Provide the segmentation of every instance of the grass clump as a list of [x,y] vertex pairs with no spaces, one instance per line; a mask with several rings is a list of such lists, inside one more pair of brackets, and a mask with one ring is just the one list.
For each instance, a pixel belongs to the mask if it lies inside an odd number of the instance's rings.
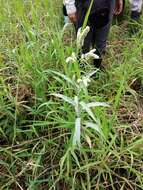
[[[50,189],[48,190],[66,190],[70,189],[74,190],[111,189],[143,189],[143,112],[142,108],[143,101],[142,92],[143,94],[142,41],[142,25],[138,34],[130,36],[129,29],[124,23],[112,27],[108,51],[104,59],[105,72],[99,71],[96,73],[96,77],[90,79],[87,70],[93,72],[94,68],[87,64],[85,70],[80,69],[76,61],[71,63],[67,63],[67,59],[76,49],[75,44],[70,42],[70,46],[64,44],[62,40],[62,31],[61,20],[58,14],[61,8],[58,0],[48,1],[24,1],[6,0],[0,2],[0,103],[0,189],[5,190],[17,189],[24,190]],[[108,106],[109,103],[110,107],[98,107],[89,109],[89,105],[95,106],[96,105]],[[87,120],[90,127],[86,128]],[[128,20],[128,15],[124,17]]]

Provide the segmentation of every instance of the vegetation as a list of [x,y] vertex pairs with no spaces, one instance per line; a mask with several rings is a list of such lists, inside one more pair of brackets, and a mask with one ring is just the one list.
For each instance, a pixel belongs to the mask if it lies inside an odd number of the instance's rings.
[[[112,27],[106,54],[103,61],[104,71],[97,70],[90,64],[84,61],[84,65],[79,65],[77,59],[73,62],[66,61],[68,57],[77,50],[74,42],[69,35],[66,44],[63,38],[61,5],[58,0],[34,0],[24,1],[16,0],[0,0],[0,114],[0,190],[69,190],[85,190],[102,189],[125,190],[129,189],[134,190],[138,190],[143,189],[143,87],[143,28],[141,24],[131,23],[129,17],[129,10],[127,5],[123,20],[120,24],[115,21]],[[131,35],[130,31],[132,27],[140,29],[138,33]]]

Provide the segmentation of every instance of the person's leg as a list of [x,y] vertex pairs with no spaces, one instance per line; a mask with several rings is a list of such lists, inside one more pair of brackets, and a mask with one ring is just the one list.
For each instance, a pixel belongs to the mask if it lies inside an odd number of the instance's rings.
[[[115,5],[115,0],[111,0],[111,8],[110,6],[109,14],[105,16],[108,16],[109,18],[107,23],[107,17],[105,17],[105,22],[106,24],[101,25],[100,19],[95,15],[93,14],[92,16],[90,15],[87,25],[90,27],[90,31],[85,39],[83,49],[83,53],[85,53],[89,51],[91,46],[93,47],[91,48],[96,48],[98,49],[98,53],[100,56],[103,52],[104,53],[106,47],[106,43],[110,27],[111,22],[112,20],[114,7]],[[82,6],[78,6],[77,9],[78,20],[76,24],[76,31],[81,27],[82,27],[84,21],[85,15],[84,11],[83,10]],[[104,20],[102,19],[101,20],[104,24]],[[96,22],[93,21],[96,19]],[[97,62],[97,60],[94,61]],[[97,65],[96,62],[95,65]],[[100,62],[101,64],[101,59]],[[101,9],[102,11],[102,8]],[[99,64],[98,65],[99,67]]]
[[[100,59],[98,60],[94,60],[94,63],[95,67],[101,67],[102,69],[102,66],[100,66],[102,61],[102,56],[105,52],[107,40],[113,16],[115,4],[115,0],[111,0],[111,6],[109,11],[107,10],[103,10],[105,11],[103,15],[105,15],[105,18],[103,17],[100,18],[100,15],[99,18],[95,14],[95,18],[98,18],[98,20],[96,21],[100,22],[100,26],[97,22],[96,26],[95,23],[93,23],[94,27],[94,33],[92,43],[94,48],[95,46],[96,48],[96,52],[98,56],[99,54]],[[107,19],[108,18],[110,19]]]
[[100,28],[96,28],[95,26],[94,42],[97,48],[101,54],[104,53],[105,53],[106,44],[110,28],[110,26],[112,21],[114,10],[115,5],[115,1],[113,0],[111,2],[110,14],[109,12],[110,16],[110,18],[108,23],[104,26]]
[[97,29],[96,28],[95,36],[95,40],[94,38],[96,46],[98,50],[101,54],[105,52],[106,44],[109,31],[110,27],[110,23],[107,24],[107,25],[101,28]]
[[[115,5],[115,0],[110,0],[110,7],[108,10],[105,8],[101,7],[101,8],[98,13],[94,13],[90,15],[88,21],[87,25],[90,27],[90,31],[85,39],[83,49],[83,53],[85,53],[89,51],[90,49],[90,47],[99,49],[100,53],[101,53],[105,50],[106,44],[107,39],[110,27],[110,24],[112,20],[114,7]],[[80,3],[80,1],[78,5],[77,3],[77,16],[76,31],[81,27],[82,27],[86,13],[87,12],[84,12],[83,4]]]
[[91,45],[92,45],[93,33],[93,29],[90,25],[90,30],[88,34],[87,35],[84,40],[84,44],[82,48],[82,53],[84,53],[84,54],[90,51]]
[[[86,13],[86,12],[83,8],[83,3],[81,2],[77,2],[76,6],[77,8],[77,23],[75,24],[76,32],[77,34],[79,27],[80,29],[83,25]],[[84,53],[84,54],[88,52],[89,52],[91,46],[93,35],[93,29],[91,24],[89,20],[88,21],[87,25],[90,27],[90,31],[89,32],[85,38],[84,40],[84,44],[82,48],[82,53]]]
[[95,59],[93,63],[95,67],[99,68],[101,66],[102,60],[102,56],[105,52],[107,39],[110,27],[110,23],[107,24],[107,25],[101,28],[97,29],[96,28],[94,32],[93,47],[95,46],[96,50],[96,54],[99,55],[99,59]]
[[131,19],[136,20],[134,21],[138,21],[139,20],[142,8],[142,6],[143,0],[130,0],[131,8]]

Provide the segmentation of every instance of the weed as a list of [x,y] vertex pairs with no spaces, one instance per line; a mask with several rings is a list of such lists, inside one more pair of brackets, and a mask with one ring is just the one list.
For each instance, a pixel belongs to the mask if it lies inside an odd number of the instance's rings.
[[[0,0],[0,6],[0,105],[0,189],[5,190],[18,189],[23,190],[52,189],[76,190],[85,189],[89,190],[96,189],[129,189],[138,190],[143,189],[143,131],[142,88],[143,80],[142,51],[143,47],[142,42],[142,26],[139,25],[140,29],[139,33],[131,36],[129,32],[129,25],[122,22],[117,26],[118,22],[112,28],[106,54],[104,58],[105,72],[98,71],[93,79],[88,76],[88,73],[94,71],[92,65],[87,63],[88,54],[82,56],[86,68],[82,69],[75,59],[77,57],[76,44],[70,41],[70,45],[64,44],[62,36],[62,21],[59,15],[61,9],[61,5],[58,0],[47,1],[30,1]],[[104,108],[105,102],[109,102],[110,107]],[[123,18],[128,19],[128,10]]]

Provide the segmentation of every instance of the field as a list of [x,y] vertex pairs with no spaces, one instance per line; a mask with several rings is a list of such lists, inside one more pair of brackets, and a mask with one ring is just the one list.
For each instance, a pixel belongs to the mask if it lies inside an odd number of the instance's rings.
[[[80,65],[72,53],[77,51],[75,40],[73,40],[74,33],[69,29],[68,34],[63,32],[63,20],[60,0],[0,0],[0,190],[102,190],[143,190],[143,25],[131,22],[129,16],[129,5],[127,3],[124,15],[121,21],[114,20],[111,30],[107,47],[107,52],[103,59],[104,70],[99,70],[87,63]],[[139,29],[138,33],[131,35],[131,28]],[[90,72],[97,74],[89,79]],[[70,62],[72,54],[75,60]]]

